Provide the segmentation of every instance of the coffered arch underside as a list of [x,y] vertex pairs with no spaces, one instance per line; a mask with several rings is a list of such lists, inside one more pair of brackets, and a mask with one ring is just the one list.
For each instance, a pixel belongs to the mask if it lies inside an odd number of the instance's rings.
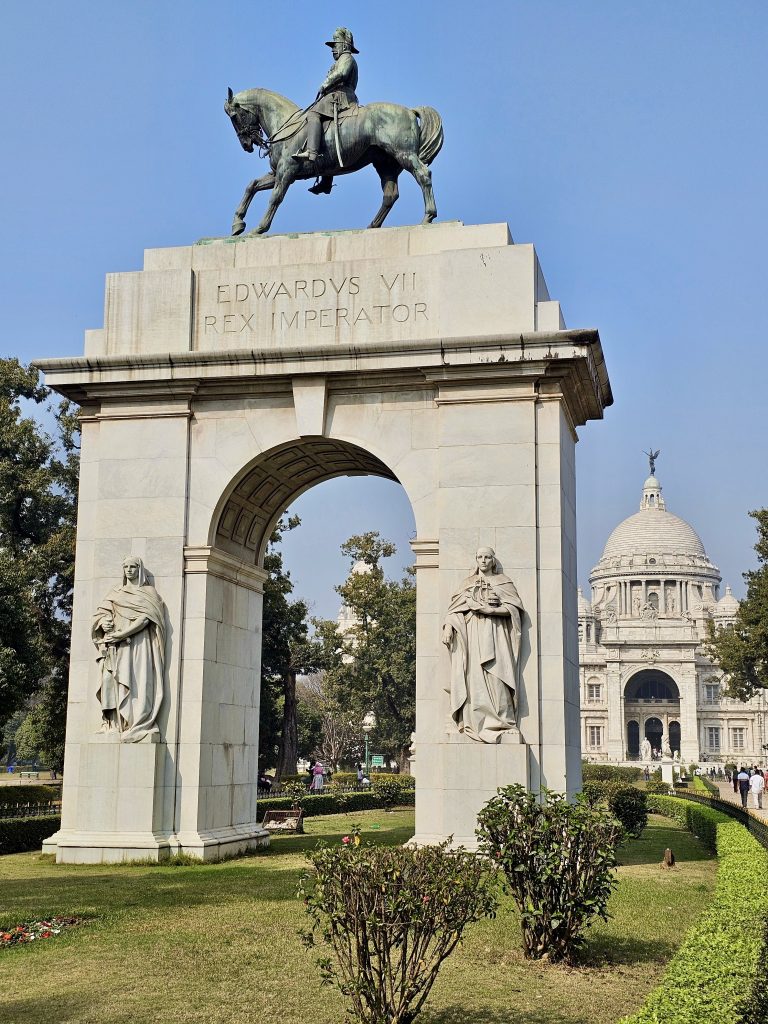
[[232,488],[220,504],[220,512],[213,518],[212,541],[217,547],[245,562],[261,564],[269,536],[283,511],[300,495],[318,483],[344,476],[377,476],[396,481],[397,477],[379,458],[362,448],[346,441],[322,437],[297,439],[279,446],[261,455],[239,475]]

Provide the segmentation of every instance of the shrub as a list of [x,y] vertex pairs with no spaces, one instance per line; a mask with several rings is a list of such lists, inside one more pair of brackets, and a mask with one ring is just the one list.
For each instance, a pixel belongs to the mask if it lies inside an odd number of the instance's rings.
[[308,798],[308,789],[303,783],[297,782],[287,782],[282,785],[282,791],[285,796],[290,802],[292,808],[301,808]]
[[328,957],[317,960],[325,983],[336,984],[347,999],[355,1019],[366,1024],[410,1024],[423,1007],[442,963],[458,945],[467,924],[495,914],[496,902],[492,877],[482,859],[463,851],[449,851],[447,843],[415,849],[378,847],[360,843],[357,835],[343,847],[322,846],[306,855],[314,869],[303,876],[299,891],[313,927],[301,934],[307,946],[324,945],[334,950],[335,962]]
[[650,780],[646,783],[645,788],[646,794],[667,795],[669,794],[669,784],[662,781],[660,777],[656,778],[652,776]]
[[623,829],[606,808],[591,805],[583,796],[571,804],[560,794],[543,791],[541,803],[521,785],[513,785],[500,790],[479,812],[477,833],[481,851],[490,856],[504,871],[508,886],[520,911],[525,956],[531,959],[547,957],[553,960],[567,959],[583,939],[583,932],[596,915],[606,921],[608,899],[615,884],[616,846],[623,837]]
[[585,784],[583,792],[591,805],[605,803],[630,836],[639,837],[647,823],[646,793],[633,786],[619,783],[591,782]]
[[595,764],[588,762],[582,762],[582,777],[584,782],[611,782],[632,783],[640,780],[642,776],[642,769],[638,767],[601,764]]
[[60,828],[60,817],[56,815],[22,818],[10,818],[0,819],[0,855],[39,850],[45,840]]
[[0,786],[0,808],[15,805],[39,805],[61,800],[61,788],[57,786],[37,785]]
[[357,784],[357,772],[342,772],[340,771],[333,774],[332,779],[333,783],[342,786],[353,786]]
[[390,810],[399,804],[404,791],[402,786],[391,776],[377,777],[372,783],[373,792],[379,797],[384,807],[388,810]]
[[[306,795],[301,804],[305,818],[315,816],[330,814],[368,810],[378,810],[383,808],[381,797],[374,791],[362,791],[340,794],[324,793],[316,795]],[[259,813],[274,810],[290,809],[293,803],[288,797],[269,797],[258,801]],[[397,802],[401,806],[413,806],[415,802],[415,793],[411,791],[400,795]]]
[[687,935],[683,944],[670,962],[661,985],[652,992],[639,1012],[623,1020],[622,1024],[713,1024],[764,1024],[768,1014],[768,993],[764,981],[764,965],[768,950],[768,854],[742,825],[712,808],[679,798],[650,797],[649,806],[689,827],[712,849],[716,849],[720,862],[715,893],[711,905]]

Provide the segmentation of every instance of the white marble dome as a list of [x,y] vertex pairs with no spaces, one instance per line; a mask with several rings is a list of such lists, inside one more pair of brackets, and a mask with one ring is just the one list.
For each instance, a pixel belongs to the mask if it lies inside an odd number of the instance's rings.
[[677,556],[695,556],[706,559],[706,551],[696,531],[683,519],[667,511],[661,485],[655,475],[651,475],[644,481],[640,510],[620,523],[609,536],[600,561],[618,557],[654,554]]
[[608,538],[602,555],[602,559],[625,555],[643,555],[651,553],[678,555],[694,555],[706,557],[705,547],[693,527],[681,518],[660,508],[646,508],[627,518],[616,527]]

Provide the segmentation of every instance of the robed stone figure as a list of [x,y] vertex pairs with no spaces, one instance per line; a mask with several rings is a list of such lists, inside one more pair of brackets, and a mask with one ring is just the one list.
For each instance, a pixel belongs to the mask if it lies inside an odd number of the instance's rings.
[[450,687],[451,713],[460,733],[476,741],[496,743],[507,733],[516,729],[515,702],[520,644],[522,603],[511,579],[500,572],[493,549],[484,547],[477,550],[475,572],[466,578],[452,598],[443,626],[443,641],[449,649],[451,670]]
[[92,639],[98,650],[97,658],[100,668],[100,683],[97,695],[102,711],[102,731],[118,731],[121,741],[134,742],[159,734],[157,720],[164,695],[165,673],[166,607],[154,587],[147,583],[145,568],[140,558],[131,556],[123,561],[123,583],[109,592],[99,606],[92,621]]

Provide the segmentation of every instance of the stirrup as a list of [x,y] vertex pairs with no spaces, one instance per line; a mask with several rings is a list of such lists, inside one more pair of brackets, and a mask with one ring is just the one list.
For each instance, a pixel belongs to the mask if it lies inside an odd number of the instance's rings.
[[313,162],[317,160],[319,154],[310,152],[306,149],[299,151],[293,155],[293,159],[301,160],[305,160],[309,162]]

